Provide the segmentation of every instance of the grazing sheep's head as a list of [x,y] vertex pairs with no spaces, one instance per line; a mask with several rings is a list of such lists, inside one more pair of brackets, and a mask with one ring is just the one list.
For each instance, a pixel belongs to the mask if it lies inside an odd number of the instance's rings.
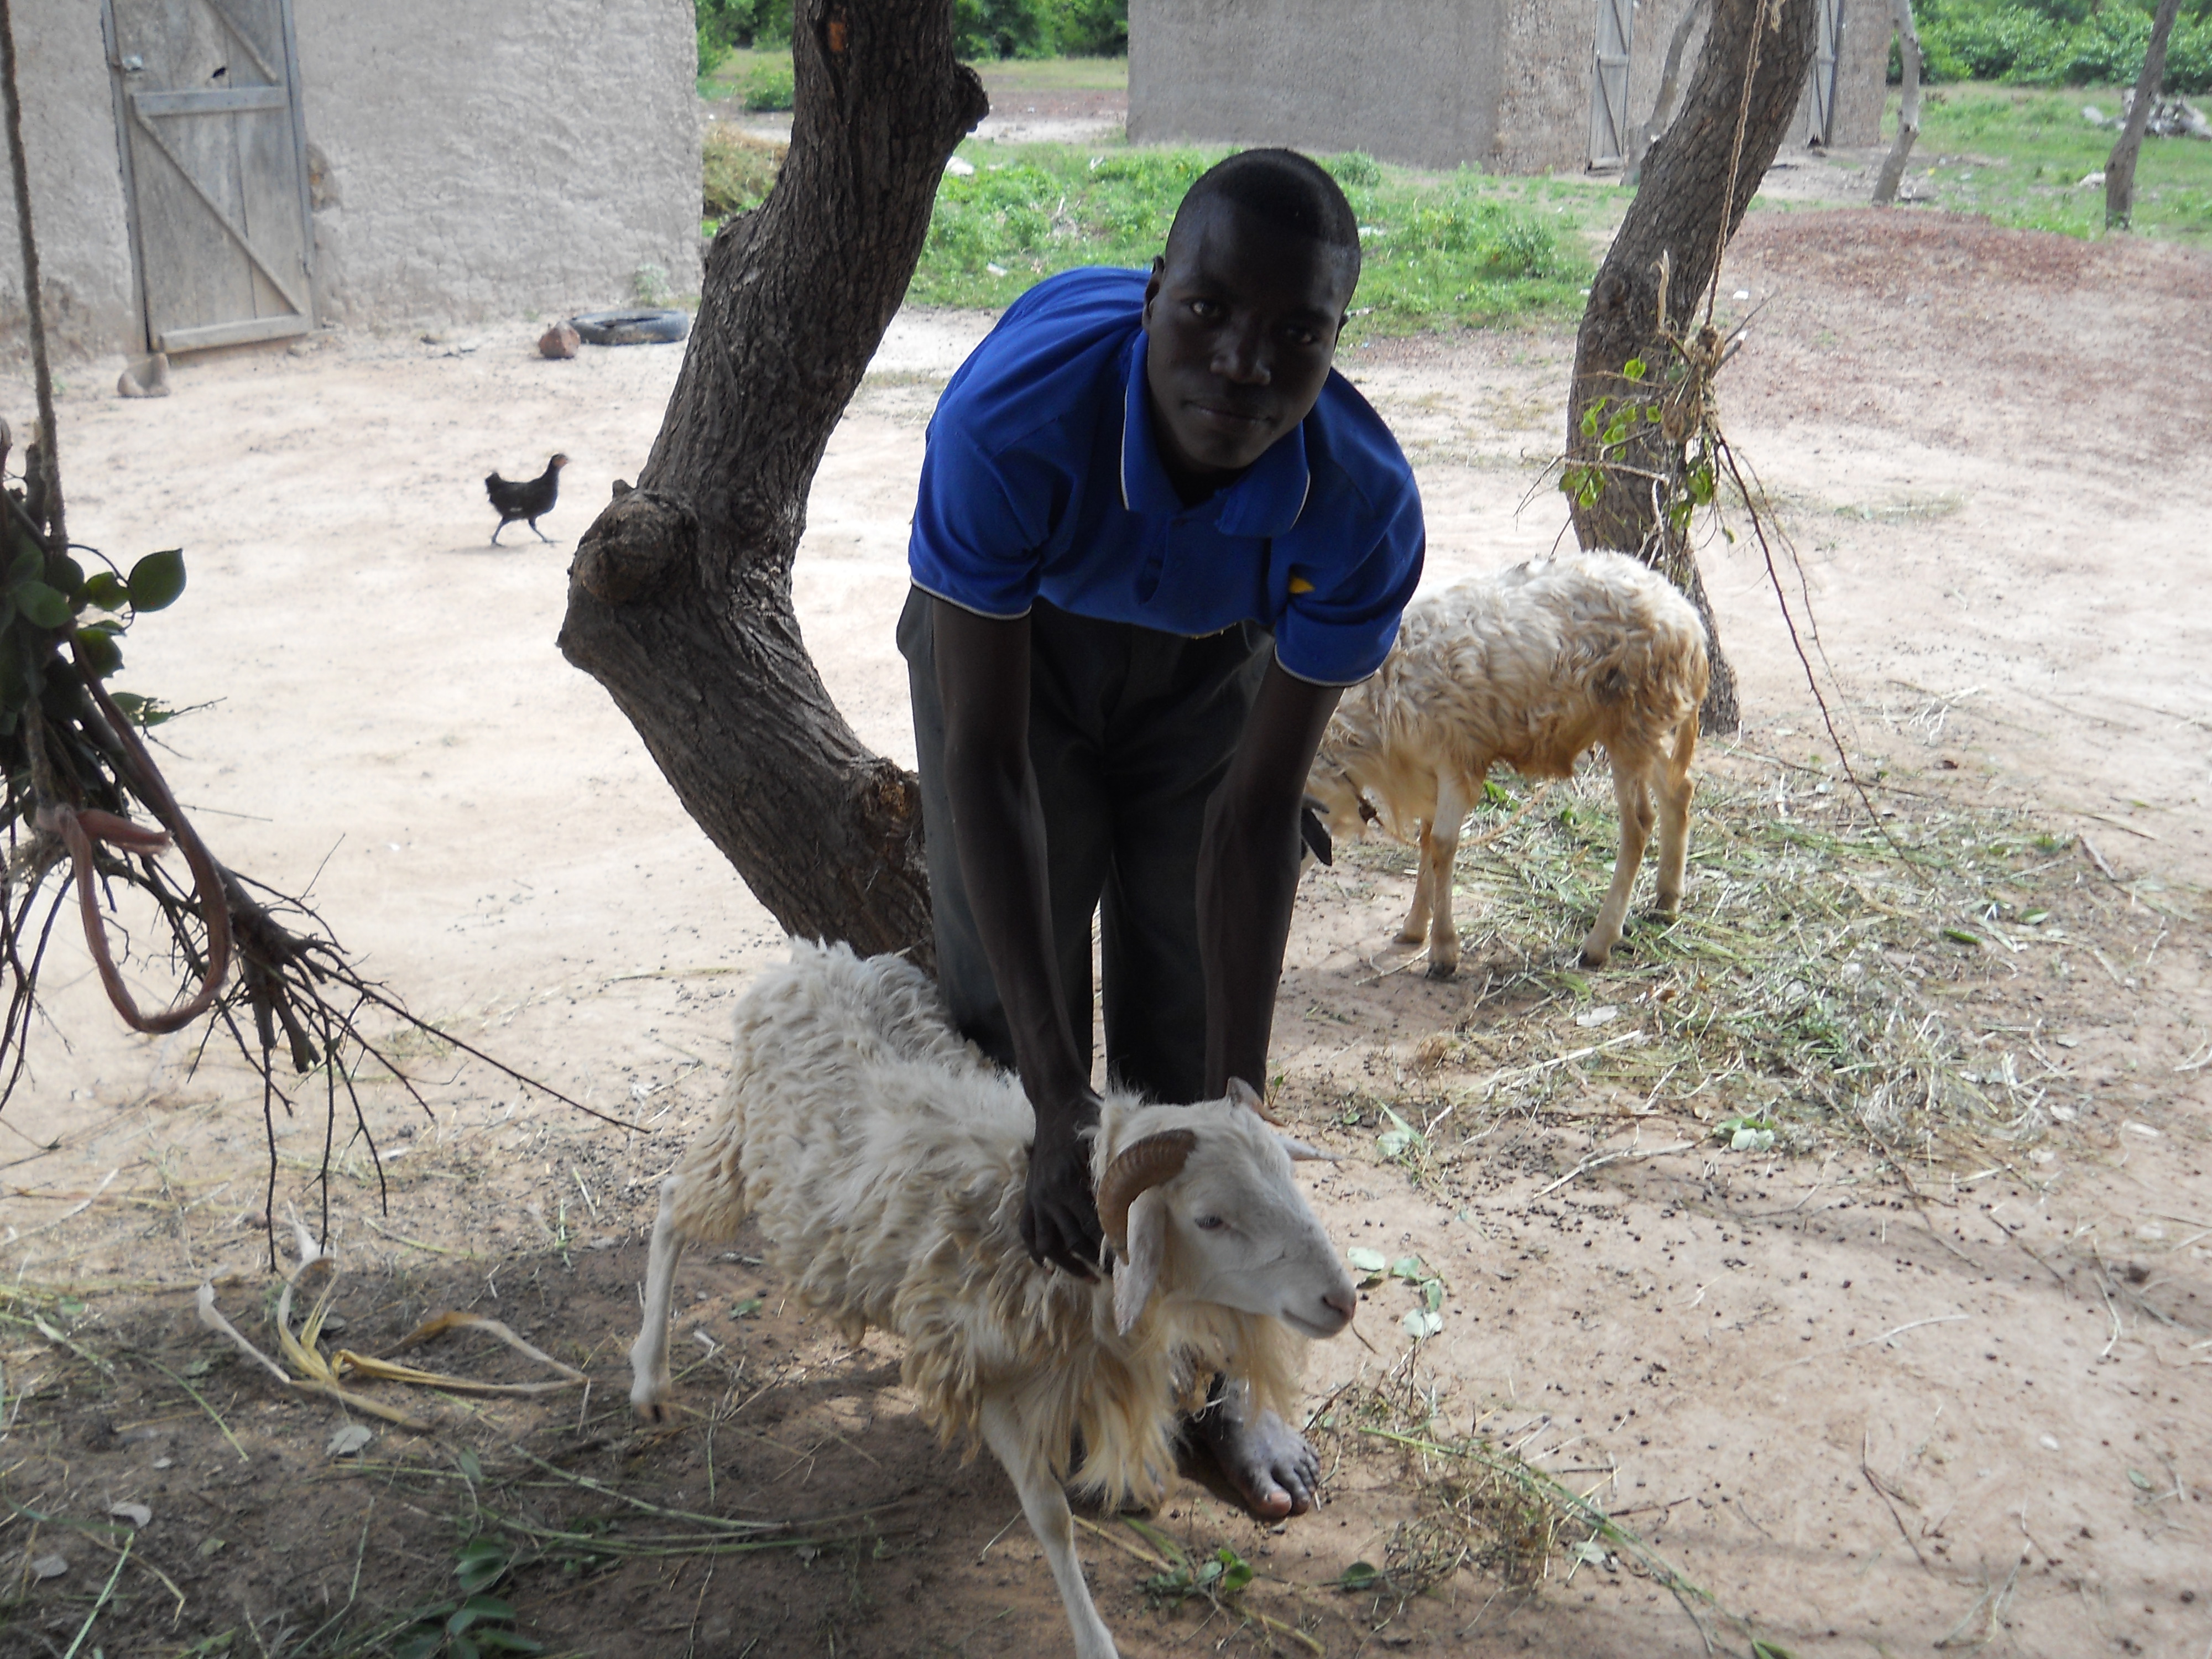
[[1331,838],[1339,843],[1358,840],[1377,816],[1376,809],[1366,799],[1352,773],[1325,754],[1313,763],[1306,785],[1307,801],[1320,816]]
[[1138,1108],[1098,1182],[1097,1206],[1108,1242],[1120,1258],[1113,1283],[1116,1324],[1126,1335],[1155,1296],[1210,1303],[1254,1315],[1278,1316],[1304,1337],[1328,1338],[1348,1325],[1358,1305],[1355,1287],[1341,1257],[1316,1218],[1292,1176],[1291,1162],[1327,1156],[1276,1130],[1264,1115],[1258,1096],[1241,1080],[1231,1079],[1228,1098],[1189,1108]]

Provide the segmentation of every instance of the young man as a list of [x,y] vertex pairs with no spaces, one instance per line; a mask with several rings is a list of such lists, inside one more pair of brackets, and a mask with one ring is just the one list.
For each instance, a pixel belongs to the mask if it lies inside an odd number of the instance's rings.
[[[1360,266],[1357,223],[1335,181],[1303,155],[1264,149],[1230,157],[1191,186],[1152,272],[1080,269],[1043,282],[1012,307],[949,385],[932,422],[909,550],[914,589],[898,628],[915,705],[940,982],[961,1029],[1020,1076],[1037,1121],[1023,1231],[1035,1256],[1092,1277],[1101,1246],[1083,1133],[1098,1114],[1091,1079],[1092,915],[1101,918],[1107,1068],[1119,1082],[1168,1102],[1219,1097],[1232,1075],[1264,1091],[1271,1018],[1296,887],[1303,783],[1340,691],[1379,667],[1420,572],[1425,532],[1411,471],[1382,421],[1330,365]],[[1196,1419],[1201,1438],[1255,1513],[1275,1517],[1310,1508],[1318,1464],[1302,1438],[1231,1392]]]

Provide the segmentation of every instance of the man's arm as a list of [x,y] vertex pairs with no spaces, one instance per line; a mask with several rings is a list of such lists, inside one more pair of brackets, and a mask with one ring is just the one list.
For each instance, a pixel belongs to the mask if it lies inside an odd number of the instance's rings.
[[1033,1256],[1093,1278],[1102,1237],[1091,1184],[1088,1149],[1078,1133],[1096,1121],[1099,1106],[1075,1041],[1057,970],[1050,914],[1045,823],[1027,736],[1030,689],[1030,623],[1027,616],[1010,621],[985,617],[933,599],[937,675],[945,726],[945,775],[957,854],[974,916],[1011,1029],[1018,1072],[1036,1120],[1022,1235]]
[[1224,1093],[1230,1077],[1241,1078],[1263,1095],[1272,1018],[1298,874],[1298,813],[1314,755],[1340,694],[1340,688],[1309,684],[1271,662],[1228,774],[1208,807],[1198,873],[1199,929],[1207,995],[1206,1086],[1210,1096]]

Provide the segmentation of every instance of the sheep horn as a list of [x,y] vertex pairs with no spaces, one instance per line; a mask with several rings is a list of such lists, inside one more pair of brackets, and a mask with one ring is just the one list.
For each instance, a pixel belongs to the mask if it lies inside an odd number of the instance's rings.
[[1267,1110],[1262,1097],[1243,1079],[1232,1077],[1228,1082],[1227,1097],[1231,1101],[1249,1107],[1264,1123],[1279,1129],[1285,1126]]
[[1174,1129],[1150,1135],[1123,1150],[1109,1164],[1100,1182],[1097,1194],[1097,1206],[1106,1241],[1116,1255],[1127,1258],[1128,1216],[1131,1206],[1141,1194],[1178,1176],[1198,1143],[1195,1133],[1188,1129]]

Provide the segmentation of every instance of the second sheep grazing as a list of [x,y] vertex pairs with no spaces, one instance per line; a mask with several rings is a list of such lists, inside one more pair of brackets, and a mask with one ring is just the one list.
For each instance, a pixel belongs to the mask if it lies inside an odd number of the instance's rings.
[[[1217,1370],[1249,1383],[1258,1405],[1290,1411],[1304,1339],[1334,1336],[1352,1320],[1358,1296],[1346,1268],[1292,1179],[1292,1159],[1321,1156],[1270,1127],[1249,1087],[1194,1106],[1161,1106],[1109,1091],[1091,1152],[1100,1221],[1118,1261],[1111,1279],[1088,1284],[1030,1260],[1018,1233],[1034,1115],[1018,1080],[988,1064],[952,1030],[931,981],[903,960],[794,941],[789,964],[768,975],[739,1005],[731,1075],[715,1119],[664,1182],[649,1254],[643,1327],[631,1352],[635,1410],[658,1419],[669,1395],[668,1325],[674,1268],[684,1243],[727,1241],[750,1215],[767,1237],[769,1261],[803,1304],[828,1316],[851,1340],[873,1325],[905,1339],[902,1379],[945,1437],[988,1445],[1012,1479],[1065,1602],[1079,1659],[1111,1659],[1116,1650],[1081,1577],[1064,1480],[1109,1502],[1158,1502],[1173,1470],[1177,1399]],[[1067,1468],[1079,1435],[1082,1466]]]
[[1345,695],[1321,744],[1308,786],[1336,836],[1357,836],[1371,817],[1421,848],[1414,899],[1399,939],[1429,941],[1431,976],[1454,974],[1461,949],[1451,908],[1453,864],[1462,823],[1481,797],[1488,769],[1501,763],[1533,779],[1568,777],[1583,752],[1602,744],[1609,757],[1620,817],[1620,847],[1611,885],[1580,952],[1585,965],[1601,966],[1620,939],[1632,886],[1658,810],[1657,913],[1677,912],[1684,881],[1692,760],[1710,672],[1705,633],[1692,605],[1662,576],[1624,554],[1596,552],[1539,560],[1489,576],[1468,579],[1407,608],[1398,641],[1377,674]]

